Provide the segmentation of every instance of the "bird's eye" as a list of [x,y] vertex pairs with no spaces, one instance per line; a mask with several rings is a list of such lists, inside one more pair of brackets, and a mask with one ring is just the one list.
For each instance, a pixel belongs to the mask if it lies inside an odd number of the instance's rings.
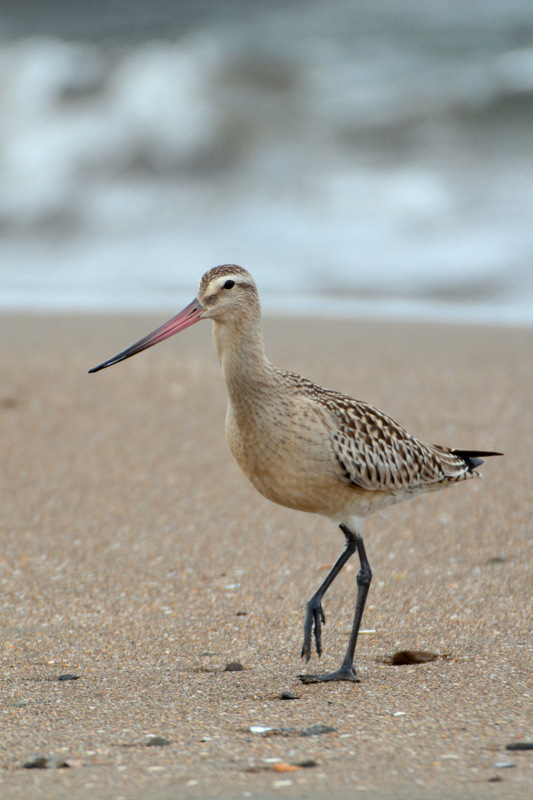
[[236,281],[229,279],[224,283],[223,288],[226,289],[230,289],[234,287]]

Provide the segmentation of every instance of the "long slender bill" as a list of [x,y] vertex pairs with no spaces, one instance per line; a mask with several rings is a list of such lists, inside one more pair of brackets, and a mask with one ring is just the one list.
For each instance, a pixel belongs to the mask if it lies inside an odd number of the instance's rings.
[[155,330],[115,356],[89,370],[89,373],[93,373],[124,360],[162,341],[194,324],[201,319],[201,314],[204,310],[196,298],[184,309],[174,317]]

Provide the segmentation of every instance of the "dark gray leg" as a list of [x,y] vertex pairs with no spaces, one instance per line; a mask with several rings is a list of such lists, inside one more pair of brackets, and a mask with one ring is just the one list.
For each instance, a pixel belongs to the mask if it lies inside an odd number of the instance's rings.
[[304,626],[304,639],[301,654],[308,661],[311,656],[312,638],[313,628],[315,638],[317,654],[320,656],[322,652],[321,625],[326,622],[321,602],[327,590],[346,563],[357,549],[356,536],[351,530],[341,524],[340,526],[346,538],[345,548],[319,588],[307,602]]
[[[301,682],[308,683],[342,680],[358,681],[353,664],[356,645],[361,622],[372,577],[372,572],[367,558],[362,536],[358,533],[354,534],[346,525],[340,524],[341,529],[345,535],[347,542],[345,551],[343,552],[317,593],[312,597],[308,604],[308,612],[306,618],[306,633],[308,624],[309,610],[309,605],[318,596],[318,616],[324,618],[320,603],[321,598],[344,564],[357,548],[361,566],[357,576],[357,597],[353,623],[347,650],[340,669],[332,673],[321,675],[300,675]],[[320,625],[317,643],[317,650],[320,654],[318,647],[318,642],[320,638]],[[354,546],[349,555],[346,555],[350,546]],[[315,616],[315,639],[316,637],[316,620]],[[313,615],[313,606],[310,614]],[[314,617],[311,616],[311,624]]]

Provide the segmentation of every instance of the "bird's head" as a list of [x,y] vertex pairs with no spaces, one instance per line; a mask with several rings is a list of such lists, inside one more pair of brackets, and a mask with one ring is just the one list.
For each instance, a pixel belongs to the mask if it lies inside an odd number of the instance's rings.
[[200,282],[197,300],[202,307],[201,318],[206,318],[221,322],[237,321],[245,317],[258,306],[258,294],[255,282],[251,275],[244,269],[236,265],[223,265],[214,268],[205,273]]
[[244,269],[236,265],[223,265],[210,269],[201,279],[197,298],[178,314],[151,333],[110,359],[93,368],[88,372],[95,372],[124,360],[164,340],[203,319],[211,319],[218,323],[229,323],[238,324],[252,315],[259,315],[259,300],[256,285],[251,275]]

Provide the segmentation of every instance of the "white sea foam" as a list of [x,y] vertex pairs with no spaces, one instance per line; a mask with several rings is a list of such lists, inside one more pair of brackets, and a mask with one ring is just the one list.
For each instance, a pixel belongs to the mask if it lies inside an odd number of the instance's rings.
[[533,9],[515,0],[505,4],[472,0],[452,5],[417,0],[363,4],[339,0],[265,11],[233,25],[206,23],[184,36],[112,46],[39,37],[0,43],[0,308],[173,308],[191,295],[203,270],[228,260],[248,267],[258,279],[266,310],[317,313],[363,313],[533,323],[533,147],[533,50],[516,44],[516,29],[533,30]]

